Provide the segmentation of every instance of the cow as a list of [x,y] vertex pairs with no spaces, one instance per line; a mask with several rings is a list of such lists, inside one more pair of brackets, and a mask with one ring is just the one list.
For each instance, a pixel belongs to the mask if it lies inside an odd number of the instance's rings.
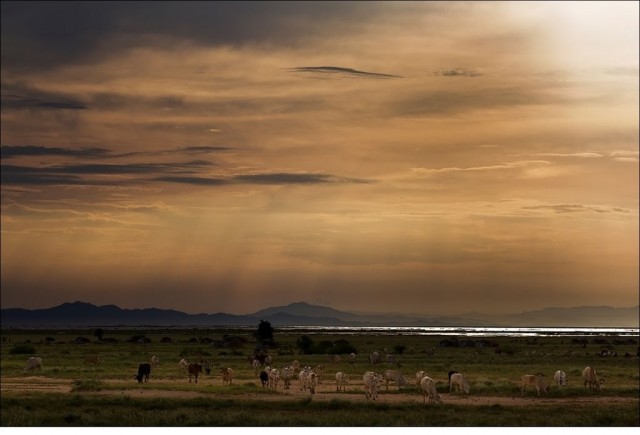
[[371,364],[376,364],[381,362],[381,357],[379,352],[377,351],[375,351],[369,355],[369,360]]
[[428,403],[442,403],[442,401],[434,383],[433,379],[428,376],[424,376],[420,382],[421,391],[423,396],[423,403],[426,404],[428,399]]
[[427,374],[426,372],[421,370],[421,371],[416,372],[416,380],[418,391],[421,391],[421,388],[420,383],[423,377],[427,376]]
[[335,374],[336,384],[336,390],[337,392],[341,391],[345,392],[345,387],[348,382],[348,376],[346,373],[342,372],[338,372]]
[[366,371],[363,376],[363,380],[366,399],[371,399],[376,400],[378,395],[378,390],[380,382],[379,375],[370,371]]
[[325,366],[321,364],[319,365],[318,365],[312,370],[316,373],[317,377],[317,380],[318,384],[321,383],[321,376],[324,374]]
[[259,370],[260,370],[261,364],[259,360],[258,359],[254,359],[252,363],[252,366],[254,369],[255,374],[258,374]]
[[37,369],[42,369],[42,358],[38,357],[31,357],[26,360],[28,361],[27,362],[25,368],[24,367],[23,372],[31,371]]
[[99,355],[95,354],[88,354],[90,355],[85,355],[84,359],[84,363],[87,364],[96,364],[96,365],[100,364],[101,361]]
[[233,369],[229,368],[222,368],[221,371],[222,377],[222,381],[223,385],[231,385],[234,374],[234,373]]
[[186,374],[189,363],[185,359],[181,359],[178,364],[178,367],[179,371]]
[[554,380],[556,384],[560,387],[562,387],[566,386],[566,382],[567,378],[565,372],[559,370],[555,372],[554,376]]
[[282,375],[283,380],[284,384],[284,389],[289,389],[291,380],[294,376],[294,372],[293,368],[289,365],[288,365],[283,368]]
[[349,359],[350,363],[354,363],[356,359],[356,354],[352,352],[352,353],[349,354]]
[[450,395],[451,395],[454,385],[459,393],[463,392],[469,395],[470,388],[469,384],[463,374],[459,373],[453,373],[450,377],[449,383],[450,389]]
[[394,382],[397,389],[398,389],[402,386],[407,384],[407,380],[399,371],[395,370],[386,370],[384,373],[384,378],[387,392],[388,391],[390,382]]
[[341,360],[340,356],[338,355],[330,355],[328,358],[328,362],[331,363],[336,364],[340,362]]
[[257,360],[261,365],[265,364],[266,355],[258,354],[254,354],[256,355],[250,356],[248,357],[250,365],[251,363],[252,365],[255,360]]
[[140,363],[138,368],[138,372],[135,378],[138,382],[139,383],[147,382],[148,382],[150,375],[151,369],[151,365],[148,363]]
[[395,356],[392,354],[386,354],[385,357],[385,362],[391,364],[397,364]]
[[203,368],[202,364],[194,363],[190,363],[187,368],[189,378],[189,382],[190,384],[192,375],[195,379],[194,383],[197,383],[199,374],[202,372],[202,368]]
[[605,379],[599,379],[595,369],[589,366],[582,371],[582,376],[584,383],[584,387],[593,390],[600,390],[602,382],[603,384]]
[[159,365],[160,361],[159,357],[153,355],[150,360],[150,364],[154,367],[157,367]]
[[311,372],[311,368],[309,366],[305,366],[304,369],[299,372],[298,377],[298,378],[300,382],[300,390],[302,391],[306,389],[307,387],[307,379]]
[[203,361],[202,362],[204,372],[208,375],[210,375],[211,371],[211,365],[208,359]]
[[521,378],[521,396],[524,397],[524,391],[526,386],[531,385],[535,387],[539,396],[541,395],[541,391],[545,393],[550,389],[542,375],[523,375]]
[[319,381],[317,374],[315,372],[311,371],[307,377],[306,380],[306,387],[312,395],[315,394],[315,388]]
[[279,370],[274,368],[270,370],[269,375],[269,387],[275,390],[279,381],[280,377],[280,372]]
[[296,360],[294,360],[291,364],[292,369],[296,372],[299,370],[300,370],[300,363]]
[[261,384],[263,388],[267,386],[269,381],[269,376],[267,372],[263,370],[262,370],[259,375],[259,378],[261,382]]
[[272,361],[272,357],[269,355],[265,355],[264,362],[264,364],[269,365],[271,365]]

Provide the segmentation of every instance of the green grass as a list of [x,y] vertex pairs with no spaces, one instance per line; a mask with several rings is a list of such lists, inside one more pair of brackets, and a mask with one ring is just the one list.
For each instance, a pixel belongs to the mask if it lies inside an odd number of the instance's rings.
[[[349,401],[342,399],[344,393],[334,393],[337,398],[322,402],[313,400],[255,401],[241,400],[240,394],[264,395],[281,394],[263,388],[247,359],[256,346],[253,330],[239,329],[203,329],[105,330],[104,337],[118,339],[117,343],[98,342],[92,330],[3,330],[0,348],[0,371],[3,377],[25,378],[25,382],[39,382],[34,376],[71,381],[73,391],[83,395],[30,394],[2,396],[2,426],[54,425],[71,426],[154,426],[158,425],[255,426],[305,425],[366,426],[501,426],[638,425],[638,409],[621,404],[597,405],[576,411],[535,404],[536,412],[527,412],[531,407],[502,407],[458,406],[445,404],[448,393],[447,372],[452,369],[464,373],[471,386],[471,396],[520,397],[520,377],[524,374],[543,373],[551,385],[555,370],[564,370],[568,376],[568,385],[564,390],[552,385],[548,398],[608,397],[639,397],[640,379],[636,344],[612,345],[619,357],[603,358],[594,355],[607,346],[592,343],[594,337],[586,337],[590,342],[586,348],[570,342],[573,337],[553,337],[524,338],[496,337],[491,339],[513,354],[496,354],[493,348],[455,348],[439,347],[440,341],[447,337],[423,335],[356,335],[307,334],[315,343],[347,339],[359,352],[354,364],[344,358],[338,364],[330,363],[328,355],[279,355],[278,350],[272,350],[273,366],[279,368],[295,359],[303,366],[325,365],[323,383],[335,386],[332,375],[339,370],[348,373],[352,382],[347,385],[347,395],[361,394],[361,375],[368,370],[398,369],[406,376],[411,384],[398,392],[391,386],[388,394],[383,387],[381,395],[412,394],[416,403],[396,404]],[[124,397],[91,397],[91,391],[139,389],[138,388],[178,391],[196,391],[209,394],[202,400],[128,399]],[[435,380],[438,391],[444,395],[445,405],[425,409],[415,389],[415,372],[423,369]],[[179,372],[177,364],[182,357],[192,361],[200,354],[212,364],[211,375],[202,374],[197,384],[189,383],[187,376]],[[404,345],[404,353],[396,355],[399,365],[381,364],[372,367],[366,356],[374,350],[392,349]],[[587,365],[596,367],[599,376],[606,379],[603,390],[596,392],[585,390],[580,379],[582,370]],[[226,334],[243,337],[247,343],[240,349],[215,348],[199,341],[204,337],[220,340]],[[12,353],[13,348],[33,347],[44,361],[42,369],[25,375],[23,369],[30,354]],[[152,368],[150,383],[141,385],[134,379],[139,363],[149,361],[152,355],[160,357],[160,366]],[[281,333],[276,329],[275,339],[283,349],[297,350],[296,342],[304,333]],[[220,370],[229,366],[236,372],[232,386],[222,386]],[[142,334],[151,339],[150,344],[127,343],[130,337]],[[101,365],[84,364],[84,355],[99,354]],[[79,336],[90,338],[90,343],[77,344],[73,341]],[[218,410],[216,418],[207,415],[201,408]],[[530,389],[524,392],[526,397],[538,396]],[[160,416],[147,407],[164,409]],[[171,337],[171,343],[161,343],[162,337]],[[611,343],[619,337],[603,337]],[[622,358],[625,352],[632,354],[633,358]],[[425,351],[435,346],[433,354]],[[295,380],[291,388],[298,388]],[[274,410],[279,412],[255,412]]]
[[86,395],[49,395],[19,398],[1,398],[2,411],[0,422],[3,426],[112,426],[116,421],[118,426],[475,426],[638,426],[638,411],[636,405],[571,406],[570,410],[557,405],[534,405],[530,407],[443,405],[426,406],[421,403],[405,403],[397,404],[366,402],[354,402],[337,399],[319,402],[307,399],[282,402],[209,398],[183,399],[133,399],[126,397],[105,397]]

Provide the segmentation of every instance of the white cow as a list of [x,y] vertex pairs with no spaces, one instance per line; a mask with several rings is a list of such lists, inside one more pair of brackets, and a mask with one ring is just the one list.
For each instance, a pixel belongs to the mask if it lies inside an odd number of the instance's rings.
[[390,382],[394,382],[397,389],[401,386],[407,385],[407,380],[399,371],[395,370],[386,370],[384,373],[384,378],[387,392],[388,391]]
[[539,375],[523,375],[521,378],[521,394],[523,398],[524,392],[526,386],[531,385],[535,387],[539,397],[541,392],[548,392],[549,388],[543,376]]
[[181,359],[178,364],[179,371],[186,374],[188,365],[189,365],[188,361],[184,359]]
[[421,388],[420,383],[423,377],[428,376],[426,372],[421,370],[421,371],[416,372],[416,382],[418,390],[419,391],[421,391]]
[[298,377],[298,378],[300,382],[300,390],[303,391],[307,388],[307,379],[311,372],[311,368],[309,366],[305,366],[304,369],[299,372]]
[[554,380],[557,385],[561,387],[562,387],[566,386],[566,382],[567,378],[565,372],[559,370],[555,372],[554,376]]
[[151,357],[150,362],[151,366],[156,367],[159,365],[160,361],[159,357],[158,357],[154,355],[154,356]]
[[27,361],[25,368],[24,367],[23,372],[31,371],[37,369],[42,369],[42,358],[38,357],[29,357]]
[[336,390],[337,392],[341,391],[345,392],[345,386],[348,382],[348,376],[346,373],[342,372],[337,372],[335,375],[336,383],[337,385]]
[[592,390],[600,390],[601,384],[604,383],[604,379],[599,379],[595,369],[588,366],[582,372],[582,376],[584,383],[585,388],[589,388]]
[[292,369],[293,367],[294,372],[298,372],[296,371],[300,370],[300,363],[296,360],[294,360],[291,364]]
[[234,376],[234,370],[231,368],[222,368],[221,371],[223,386],[226,385],[230,385],[232,384],[232,380]]
[[469,394],[470,386],[463,374],[459,373],[453,373],[450,378],[450,396],[455,385],[458,392],[464,391],[464,393]]
[[305,382],[306,382],[306,389],[308,389],[311,394],[315,394],[315,388],[319,382],[317,374],[312,371],[308,374],[308,375]]
[[377,351],[375,351],[369,355],[369,359],[370,363],[375,364],[380,363],[381,361],[381,357],[379,352]]
[[272,362],[272,357],[270,355],[266,355],[264,360],[265,364],[270,366]]
[[421,390],[423,397],[423,403],[427,404],[427,397],[428,399],[428,403],[442,403],[442,401],[434,383],[433,379],[428,376],[424,376],[420,382]]
[[380,379],[379,375],[370,371],[366,371],[363,376],[363,380],[365,393],[365,398],[376,400],[378,395],[378,390],[380,383]]
[[280,372],[279,370],[274,368],[269,373],[269,387],[275,390],[279,381],[280,377]]

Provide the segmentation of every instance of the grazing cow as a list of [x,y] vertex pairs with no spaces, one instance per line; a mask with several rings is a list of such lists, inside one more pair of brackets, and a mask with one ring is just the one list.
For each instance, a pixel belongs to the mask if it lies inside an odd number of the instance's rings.
[[289,389],[291,380],[294,376],[294,372],[293,368],[289,365],[288,365],[283,368],[282,375],[283,380],[284,384],[284,389]]
[[24,367],[23,372],[31,371],[37,369],[42,369],[42,358],[38,357],[29,357],[27,361],[25,368]]
[[453,388],[455,386],[458,392],[464,391],[464,393],[469,394],[470,386],[463,374],[459,373],[453,373],[450,377],[449,383],[450,385],[450,396]]
[[178,364],[178,367],[179,371],[186,374],[189,363],[185,359],[181,359]]
[[371,399],[376,400],[378,395],[378,390],[380,382],[379,375],[370,371],[366,371],[363,376],[363,380],[366,399]]
[[401,386],[407,385],[407,380],[399,371],[395,370],[386,370],[384,374],[384,378],[387,392],[389,388],[389,382],[394,382],[397,389]]
[[531,385],[535,387],[539,397],[542,390],[544,393],[548,392],[549,388],[543,376],[539,375],[523,375],[521,378],[521,394],[524,398],[524,391],[526,386]]
[[421,391],[423,396],[423,403],[427,404],[427,398],[429,403],[442,403],[442,401],[434,383],[433,379],[428,376],[424,376],[420,382]]
[[604,379],[599,379],[595,369],[588,366],[582,372],[582,376],[584,383],[585,388],[589,388],[592,390],[600,390],[601,384],[604,383]]
[[453,374],[458,373],[457,371],[452,370],[448,372],[449,385],[450,383],[451,385],[451,378]]
[[157,367],[159,365],[160,361],[159,357],[158,357],[154,355],[154,356],[151,357],[150,362],[150,363],[153,367]]
[[234,374],[234,373],[233,369],[229,368],[224,368],[222,369],[221,370],[223,387],[225,385],[231,385]]
[[197,383],[199,374],[202,372],[202,368],[203,368],[202,364],[194,363],[192,363],[188,365],[187,369],[188,371],[189,381],[191,384],[191,379],[192,375],[195,379],[195,382],[193,383]]
[[308,389],[311,394],[315,394],[315,388],[319,381],[317,374],[312,371],[311,371],[307,377],[306,380],[306,389]]
[[336,390],[337,392],[341,391],[345,392],[345,387],[348,382],[348,376],[346,373],[342,372],[337,372],[335,375],[336,383],[337,385]]
[[279,370],[274,368],[270,370],[269,375],[269,387],[275,390],[279,381],[280,377],[280,373]]
[[324,374],[325,366],[321,364],[319,365],[318,365],[312,370],[316,373],[317,377],[317,380],[318,384],[321,383],[321,376]]
[[377,351],[375,351],[369,355],[369,359],[370,363],[375,364],[380,363],[381,361],[381,357],[379,352]]
[[259,375],[260,380],[263,388],[267,386],[269,381],[269,376],[267,372],[263,370],[262,370]]
[[418,391],[421,391],[421,388],[420,383],[423,377],[427,376],[427,374],[426,372],[421,370],[421,371],[416,372],[416,380]]
[[559,370],[555,372],[554,376],[554,380],[557,385],[561,387],[562,387],[566,386],[566,382],[567,378],[565,372]]
[[101,361],[99,355],[95,354],[88,354],[90,355],[85,355],[84,359],[84,363],[87,364],[96,364],[96,365],[100,364]]
[[143,363],[139,364],[137,376],[134,378],[140,383],[144,382],[148,382],[151,370],[151,365],[148,363]]
[[391,354],[386,354],[385,357],[385,362],[391,364],[397,364],[395,356]]

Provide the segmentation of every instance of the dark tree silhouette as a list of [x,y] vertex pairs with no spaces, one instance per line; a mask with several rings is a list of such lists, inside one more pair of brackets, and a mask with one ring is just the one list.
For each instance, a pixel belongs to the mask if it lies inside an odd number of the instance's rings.
[[264,341],[273,341],[274,328],[272,327],[271,323],[267,321],[261,320],[256,333],[256,339]]
[[97,337],[98,341],[102,341],[103,340],[103,336],[104,332],[103,329],[99,328],[94,331],[94,335]]

